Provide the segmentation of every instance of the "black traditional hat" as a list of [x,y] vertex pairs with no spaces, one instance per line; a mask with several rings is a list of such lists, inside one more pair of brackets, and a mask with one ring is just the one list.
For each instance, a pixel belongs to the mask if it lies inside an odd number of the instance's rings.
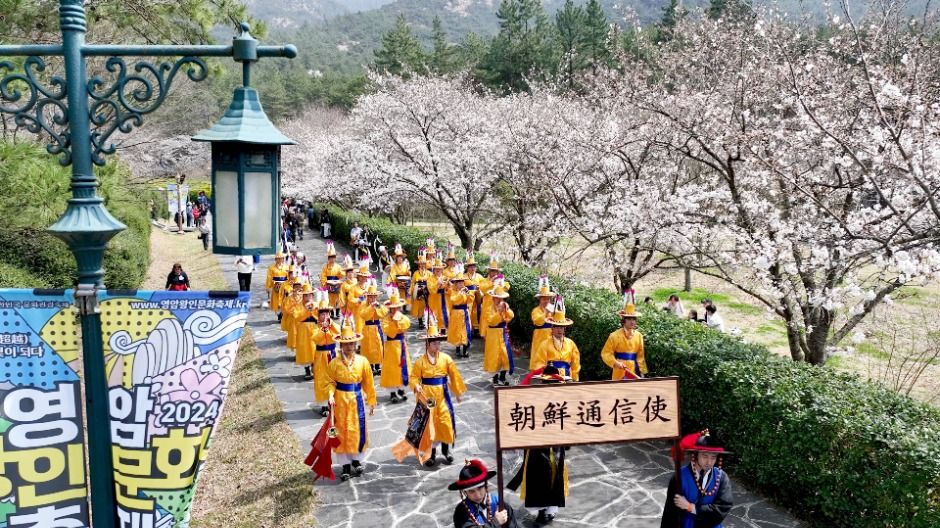
[[461,469],[458,480],[448,486],[448,489],[452,491],[460,491],[472,489],[485,485],[488,480],[496,476],[496,471],[489,471],[483,462],[478,459],[470,459],[466,461],[465,466]]

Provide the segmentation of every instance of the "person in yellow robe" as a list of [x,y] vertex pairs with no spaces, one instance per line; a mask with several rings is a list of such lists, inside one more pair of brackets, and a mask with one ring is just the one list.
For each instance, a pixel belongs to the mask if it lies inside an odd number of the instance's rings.
[[574,322],[565,316],[565,310],[562,300],[558,299],[554,310],[546,319],[547,323],[551,325],[551,335],[548,340],[544,341],[536,351],[533,363],[533,370],[542,369],[548,366],[554,367],[562,374],[578,382],[581,367],[579,350],[575,343],[569,338],[565,337],[566,328]]
[[469,357],[468,349],[472,332],[470,313],[470,306],[472,294],[466,287],[462,269],[458,265],[456,274],[452,277],[449,299],[450,310],[449,315],[449,324],[447,330],[447,342],[456,347],[455,357]]
[[304,296],[308,289],[311,295],[313,291],[309,284],[299,280],[296,284],[300,284],[300,291],[295,294],[293,301],[290,307],[290,322],[287,328],[287,347],[296,352],[297,344],[297,336],[300,329],[300,322],[307,318],[307,311],[304,304],[311,299]]
[[510,296],[504,284],[498,282],[492,291],[488,291],[488,296],[497,303],[485,321],[488,328],[485,339],[483,367],[486,372],[494,374],[492,380],[493,387],[501,384],[505,386],[509,385],[506,375],[507,371],[512,374],[514,370],[514,364],[512,351],[509,339],[509,331],[508,324],[515,315],[504,300]]
[[322,269],[320,275],[320,288],[328,288],[329,292],[329,305],[333,307],[334,312],[339,310],[339,289],[343,275],[343,271],[340,265],[336,261],[336,252],[333,242],[327,241],[327,262]]
[[485,338],[488,331],[488,324],[484,324],[489,318],[493,311],[494,301],[489,292],[493,290],[496,282],[499,281],[504,284],[504,289],[507,293],[511,288],[511,285],[502,278],[501,273],[502,269],[497,256],[493,256],[487,269],[487,277],[481,280],[479,287],[483,297],[480,312],[480,333],[481,337]]
[[295,305],[302,302],[302,289],[303,285],[298,279],[291,282],[290,294],[283,300],[282,307],[282,317],[280,325],[282,330],[287,334],[287,340],[289,348],[292,348],[292,337],[294,329],[294,311]]
[[439,259],[434,259],[431,263],[432,274],[428,282],[429,292],[429,300],[428,304],[437,321],[442,322],[444,328],[449,328],[449,313],[446,309],[446,295],[447,279],[443,276],[443,272],[445,265]]
[[484,278],[477,272],[476,262],[471,252],[468,259],[465,263],[465,275],[466,279],[465,283],[467,288],[472,294],[472,298],[470,301],[469,311],[471,319],[472,333],[471,337],[480,337],[480,319],[483,295],[480,289],[480,285]]
[[293,284],[298,281],[298,276],[296,272],[296,267],[287,265],[287,277],[279,286],[277,295],[279,299],[277,302],[279,307],[278,318],[279,323],[283,322],[284,305],[288,298],[290,298],[294,293]]
[[329,293],[324,289],[319,292],[318,307],[318,325],[313,329],[311,337],[314,345],[314,407],[319,406],[319,411],[322,416],[327,416],[329,412],[327,402],[329,395],[329,377],[328,370],[329,364],[336,355],[336,345],[333,336],[340,331],[339,326],[330,318],[334,308],[329,304]]
[[456,440],[456,419],[452,399],[452,395],[459,404],[461,397],[467,390],[456,364],[449,355],[440,351],[440,343],[447,337],[439,332],[435,320],[433,325],[429,323],[427,335],[421,337],[425,342],[425,353],[415,361],[410,378],[410,385],[418,400],[423,402],[430,408],[433,433],[431,437],[432,447],[430,458],[423,464],[428,467],[436,466],[436,447],[440,445],[442,454],[447,464],[453,463],[454,457],[449,450]]
[[419,326],[423,329],[426,323],[424,320],[424,313],[427,306],[428,295],[429,293],[428,284],[432,274],[427,268],[428,262],[423,252],[418,254],[417,263],[418,268],[413,274],[410,288],[409,297],[411,308],[410,312],[412,317],[419,318]]
[[443,276],[446,280],[445,292],[444,295],[446,310],[449,314],[451,308],[450,297],[452,283],[451,282],[454,277],[458,275],[457,264],[457,260],[454,247],[452,244],[448,244],[448,252],[444,261],[445,263],[445,268],[443,271]]
[[365,292],[365,302],[360,306],[357,316],[357,321],[362,321],[363,327],[363,339],[360,345],[360,353],[368,359],[374,374],[380,374],[385,338],[381,320],[388,312],[387,308],[378,302],[379,292],[377,288],[377,284],[374,279],[370,279]]
[[385,336],[385,342],[381,372],[380,385],[384,388],[391,390],[390,403],[398,403],[408,400],[403,388],[408,385],[410,365],[410,359],[405,338],[405,333],[411,325],[410,319],[400,310],[405,304],[398,295],[399,290],[393,286],[389,292],[389,300],[384,304],[388,311],[382,320],[381,326]]
[[407,259],[407,256],[400,244],[396,244],[393,256],[394,262],[389,271],[389,282],[395,283],[399,289],[399,297],[407,301],[409,288],[403,286],[410,281],[411,277],[410,265]]
[[639,315],[634,304],[625,300],[625,308],[617,313],[621,319],[621,328],[610,334],[601,352],[601,357],[605,364],[612,368],[612,380],[630,379],[644,377],[648,371],[645,359],[645,350],[643,336],[636,328]]
[[344,313],[349,311],[347,305],[349,292],[357,284],[356,275],[356,267],[352,259],[349,255],[345,255],[342,267],[344,274],[343,282],[340,284],[339,298],[338,297],[340,311]]
[[551,312],[554,308],[551,304],[551,300],[557,295],[551,291],[547,276],[543,276],[539,278],[539,289],[536,294],[539,304],[533,308],[530,315],[534,329],[531,343],[529,369],[530,371],[535,369],[536,351],[540,348],[541,344],[551,338],[551,324],[546,321]]
[[333,339],[340,344],[341,352],[328,365],[328,391],[333,423],[339,435],[340,445],[332,449],[336,462],[342,465],[341,481],[347,481],[353,476],[360,476],[363,472],[361,461],[368,447],[368,432],[366,418],[366,407],[368,407],[368,415],[372,417],[377,402],[373,376],[367,359],[356,353],[357,344],[363,337],[356,332],[348,319],[342,326],[341,332],[334,335]]
[[295,364],[304,367],[304,380],[313,380],[312,369],[315,351],[312,335],[317,326],[318,318],[318,307],[316,302],[317,292],[309,283],[305,283],[302,291],[303,297],[302,312],[297,318],[295,324],[296,329]]
[[275,263],[268,267],[265,283],[265,288],[269,294],[269,299],[268,304],[271,310],[277,314],[279,312],[281,296],[279,295],[281,286],[287,279],[288,273],[288,268],[284,262],[284,254],[280,252],[275,254]]
[[354,316],[355,325],[357,333],[362,333],[366,322],[359,316],[359,311],[366,301],[365,294],[368,288],[368,283],[372,275],[368,268],[368,260],[363,260],[356,274],[357,283],[347,291],[346,304],[346,311]]

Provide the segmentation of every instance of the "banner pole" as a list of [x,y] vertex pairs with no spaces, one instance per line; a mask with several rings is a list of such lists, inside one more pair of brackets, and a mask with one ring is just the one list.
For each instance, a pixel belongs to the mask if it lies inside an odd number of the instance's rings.
[[497,449],[497,480],[498,492],[499,504],[501,508],[506,508],[504,500],[504,496],[503,465],[503,449]]

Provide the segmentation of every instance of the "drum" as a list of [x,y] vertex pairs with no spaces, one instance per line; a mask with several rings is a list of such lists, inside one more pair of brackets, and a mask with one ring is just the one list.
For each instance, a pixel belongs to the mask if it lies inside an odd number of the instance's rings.
[[329,293],[337,293],[340,291],[341,285],[341,281],[327,281],[327,288]]
[[407,292],[410,288],[411,282],[411,277],[404,275],[400,275],[396,277],[396,282],[399,288]]

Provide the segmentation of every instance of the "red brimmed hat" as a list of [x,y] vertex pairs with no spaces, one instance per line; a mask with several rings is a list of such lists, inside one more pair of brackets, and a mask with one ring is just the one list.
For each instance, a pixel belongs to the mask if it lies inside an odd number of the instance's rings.
[[726,450],[721,441],[716,435],[711,434],[709,430],[705,430],[687,435],[680,440],[678,454],[674,453],[677,460],[682,460],[686,452],[706,452],[718,454],[733,454]]
[[464,467],[460,471],[458,480],[448,486],[448,489],[452,491],[460,491],[472,489],[485,485],[488,480],[496,476],[496,471],[489,471],[483,462],[478,459],[467,459]]

